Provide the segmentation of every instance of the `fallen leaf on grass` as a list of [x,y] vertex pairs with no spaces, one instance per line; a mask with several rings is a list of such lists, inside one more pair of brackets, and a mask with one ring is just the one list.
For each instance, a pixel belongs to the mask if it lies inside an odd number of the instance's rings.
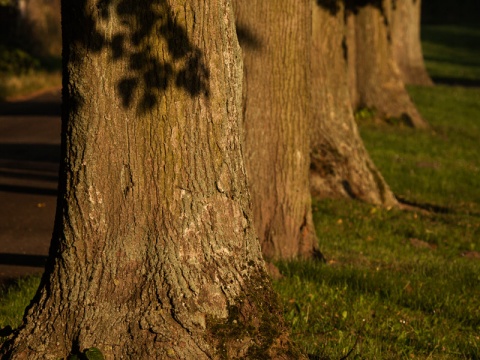
[[434,250],[438,247],[437,246],[436,244],[432,244],[416,238],[410,238],[409,240],[412,246],[413,246],[417,248],[422,248]]
[[433,162],[421,161],[423,162],[418,162],[417,161],[416,166],[420,168],[424,168],[439,169],[440,167],[441,166],[437,163]]
[[409,293],[409,294],[413,292],[414,290],[410,283],[411,282],[408,282],[403,289],[405,292]]
[[462,256],[467,258],[476,259],[480,259],[480,252],[474,251],[466,251],[462,253]]

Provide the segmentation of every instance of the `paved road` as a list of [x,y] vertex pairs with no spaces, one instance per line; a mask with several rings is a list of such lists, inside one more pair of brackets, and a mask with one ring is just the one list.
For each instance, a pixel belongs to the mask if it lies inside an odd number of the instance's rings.
[[52,90],[27,99],[0,103],[0,283],[16,277],[34,273],[41,273],[48,250],[52,231],[55,210],[60,144],[60,108],[61,98],[59,90]]

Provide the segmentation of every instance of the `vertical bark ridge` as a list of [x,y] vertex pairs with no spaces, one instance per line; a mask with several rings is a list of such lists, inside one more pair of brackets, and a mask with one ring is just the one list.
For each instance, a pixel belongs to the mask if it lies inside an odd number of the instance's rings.
[[237,27],[244,55],[246,86],[244,123],[245,127],[245,151],[247,174],[251,190],[255,226],[257,230],[264,255],[268,258],[291,258],[300,256],[309,257],[313,255],[317,247],[311,212],[311,202],[308,184],[309,149],[308,144],[308,121],[310,112],[309,103],[309,56],[311,16],[310,2],[305,0],[274,2],[237,0],[235,4]]
[[421,7],[421,0],[405,0],[401,1],[396,1],[392,4],[393,8],[392,21],[392,46],[394,58],[400,70],[403,80],[406,84],[430,86],[434,85],[425,67],[420,37]]

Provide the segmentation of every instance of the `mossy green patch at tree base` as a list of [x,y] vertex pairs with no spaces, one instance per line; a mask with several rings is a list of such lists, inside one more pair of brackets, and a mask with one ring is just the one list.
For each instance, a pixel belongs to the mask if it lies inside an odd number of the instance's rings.
[[207,325],[211,338],[216,344],[218,354],[222,359],[239,358],[253,359],[282,358],[301,359],[302,355],[288,337],[288,331],[282,320],[282,314],[281,301],[276,293],[271,290],[270,281],[267,275],[263,269],[257,269],[258,275],[251,277],[245,290],[245,295],[237,299],[234,305],[229,306],[227,320],[209,319]]

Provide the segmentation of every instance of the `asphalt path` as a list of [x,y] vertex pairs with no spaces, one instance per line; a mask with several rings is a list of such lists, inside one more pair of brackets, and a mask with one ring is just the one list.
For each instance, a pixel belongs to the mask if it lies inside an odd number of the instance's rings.
[[29,97],[0,103],[0,284],[21,276],[42,272],[50,244],[55,212],[60,151],[60,117],[61,97],[59,88]]

